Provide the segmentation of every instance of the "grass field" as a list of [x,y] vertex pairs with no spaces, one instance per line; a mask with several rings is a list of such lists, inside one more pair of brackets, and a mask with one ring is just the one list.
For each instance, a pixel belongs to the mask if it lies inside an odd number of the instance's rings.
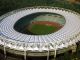
[[52,27],[54,26],[43,25],[35,24],[36,25],[32,25],[32,27],[29,31],[33,33],[34,34],[40,35],[49,34],[54,32],[58,30],[60,28],[54,27],[56,26]]
[[61,27],[58,23],[46,21],[36,21],[38,22],[34,22],[29,25],[27,29],[26,27],[27,30],[33,34],[38,35],[43,35],[53,33],[60,29]]
[[20,19],[15,23],[14,28],[15,30],[21,33],[31,35],[43,35],[53,33],[57,31],[63,26],[64,26],[65,22],[65,21],[64,17],[58,14],[51,13],[43,12],[41,13],[37,13],[31,14]]

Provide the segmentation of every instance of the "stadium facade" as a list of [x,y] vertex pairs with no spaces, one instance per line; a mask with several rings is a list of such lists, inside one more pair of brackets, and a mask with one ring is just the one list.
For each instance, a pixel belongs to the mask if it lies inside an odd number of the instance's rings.
[[[12,54],[25,56],[24,57],[25,60],[26,60],[26,56],[38,56],[36,57],[43,56],[48,56],[46,57],[47,59],[48,60],[49,60],[49,56],[54,56],[55,59],[56,55],[63,53],[67,51],[72,50],[72,52],[76,52],[77,44],[76,46],[77,41],[78,43],[80,39],[80,14],[77,13],[73,11],[62,8],[54,7],[26,7],[28,8],[24,8],[16,10],[13,11],[1,16],[0,19],[0,49],[4,51],[5,58],[7,54],[5,53],[8,52]],[[59,30],[53,33],[48,34],[44,35],[30,35],[22,33],[19,32],[14,29],[14,26],[17,21],[25,16],[27,16],[31,14],[38,13],[40,12],[42,13],[44,12],[55,13],[60,15],[64,17],[66,22],[65,22],[63,27]]]

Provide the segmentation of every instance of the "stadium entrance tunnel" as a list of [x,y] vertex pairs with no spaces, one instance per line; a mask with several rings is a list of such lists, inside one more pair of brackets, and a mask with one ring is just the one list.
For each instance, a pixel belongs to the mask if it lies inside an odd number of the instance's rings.
[[16,22],[14,26],[14,29],[19,32],[24,34],[33,35],[45,35],[53,33],[57,31],[63,27],[65,23],[65,18],[61,15],[55,13],[45,12],[38,12],[36,13],[30,14],[26,16],[23,17]]

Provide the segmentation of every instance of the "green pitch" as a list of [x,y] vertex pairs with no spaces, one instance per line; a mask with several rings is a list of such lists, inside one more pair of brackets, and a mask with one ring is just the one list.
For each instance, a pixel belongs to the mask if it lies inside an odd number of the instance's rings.
[[29,30],[31,33],[38,35],[43,35],[52,33],[58,30],[60,28],[53,26],[55,27],[51,26],[38,24],[34,24],[34,26],[33,24]]
[[[49,13],[49,12],[38,12],[38,13],[35,13],[25,16],[20,19],[15,23],[14,28],[17,31],[24,34],[28,34],[28,35],[46,35],[46,34],[50,34],[53,33],[59,30],[59,29],[62,28],[62,26],[64,26],[64,25],[66,21],[65,21],[65,18],[62,15],[56,14],[55,13]],[[36,22],[37,25],[34,24],[32,24],[32,22]],[[51,21],[51,25],[49,26],[50,23]],[[61,26],[57,26],[57,24]],[[38,22],[40,22],[39,25]],[[47,23],[48,25],[46,25]],[[53,25],[52,27],[51,25]],[[53,24],[52,23],[53,22]],[[58,23],[56,24],[56,23]],[[55,25],[56,24],[56,26]],[[31,26],[29,27],[29,26]],[[40,21],[41,21],[41,22]],[[55,22],[55,23],[54,23]],[[57,27],[56,27],[57,26]]]

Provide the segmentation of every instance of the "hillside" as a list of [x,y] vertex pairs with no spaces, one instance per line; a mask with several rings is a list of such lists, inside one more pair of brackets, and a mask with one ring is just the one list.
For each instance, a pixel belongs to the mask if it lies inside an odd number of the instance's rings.
[[80,5],[78,4],[74,4],[67,2],[69,1],[61,0],[0,0],[0,15],[5,14],[7,12],[17,9],[26,7],[37,6],[54,6],[61,7],[69,9],[76,11],[80,13]]

